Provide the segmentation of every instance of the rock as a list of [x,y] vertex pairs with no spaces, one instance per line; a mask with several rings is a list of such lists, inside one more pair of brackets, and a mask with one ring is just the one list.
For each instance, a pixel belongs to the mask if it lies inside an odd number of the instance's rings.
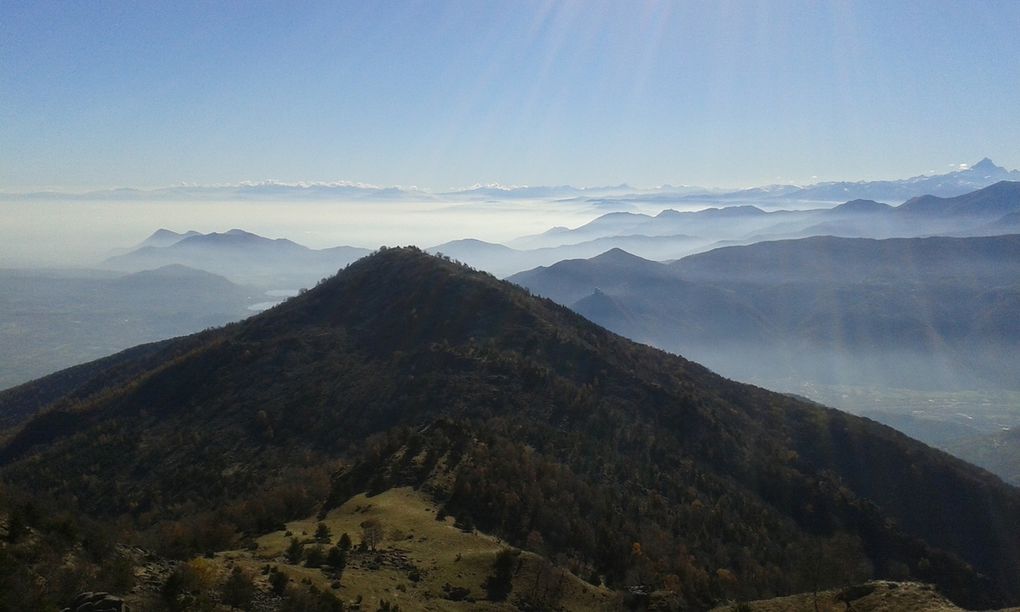
[[874,592],[876,590],[876,586],[872,584],[865,584],[848,587],[836,594],[835,600],[849,603],[867,596]]
[[62,612],[129,612],[130,609],[121,598],[112,595],[104,592],[83,592],[75,597],[71,602],[69,607],[63,609]]

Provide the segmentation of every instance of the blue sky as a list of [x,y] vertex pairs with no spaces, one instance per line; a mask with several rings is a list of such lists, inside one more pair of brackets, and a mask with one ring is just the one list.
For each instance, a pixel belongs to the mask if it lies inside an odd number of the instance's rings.
[[734,186],[839,179],[894,178],[936,171],[986,156],[1012,169],[1020,166],[1020,2],[802,2],[788,1],[652,2],[440,1],[402,2],[0,2],[0,191],[231,183],[246,180],[318,181],[345,180],[446,189],[475,183],[599,185],[626,182],[642,186],[672,183]]

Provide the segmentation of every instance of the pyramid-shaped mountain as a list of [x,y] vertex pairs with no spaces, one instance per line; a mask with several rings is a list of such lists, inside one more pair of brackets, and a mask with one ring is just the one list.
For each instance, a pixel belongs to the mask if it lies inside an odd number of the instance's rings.
[[748,599],[819,588],[874,576],[929,581],[960,604],[985,607],[1020,601],[1020,492],[987,473],[865,419],[722,378],[693,362],[620,338],[556,304],[487,275],[408,247],[367,256],[304,294],[246,321],[162,344],[67,375],[49,377],[0,396],[0,406],[17,412],[19,398],[56,398],[0,441],[0,476],[9,486],[46,494],[140,538],[153,537],[179,557],[236,546],[240,538],[277,529],[280,521],[303,515],[314,486],[301,479],[302,470],[343,461],[324,510],[354,491],[376,491],[411,484],[430,494],[448,512],[517,546],[530,548],[621,591],[669,589],[683,609],[701,609],[730,596]]

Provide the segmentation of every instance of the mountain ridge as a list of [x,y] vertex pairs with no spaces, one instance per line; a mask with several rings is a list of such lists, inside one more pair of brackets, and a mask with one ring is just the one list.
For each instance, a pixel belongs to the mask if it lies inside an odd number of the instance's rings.
[[823,236],[722,247],[666,264],[633,258],[627,266],[608,266],[596,259],[570,260],[513,275],[506,279],[570,307],[598,288],[617,300],[629,316],[619,320],[604,315],[612,311],[587,312],[596,322],[636,340],[693,357],[733,377],[782,388],[791,380],[921,389],[960,385],[964,388],[1015,388],[1013,349],[1020,341],[1011,313],[1020,303],[1020,235],[964,238],[947,237],[876,239]]
[[[1020,211],[1020,181],[1002,180],[978,189],[945,197],[930,194],[916,195],[895,207],[869,199],[841,199],[841,204],[831,208],[761,210],[756,206],[738,203],[725,207],[682,212],[667,208],[654,215],[639,213],[607,213],[575,228],[555,228],[542,234],[521,237],[507,243],[516,247],[535,247],[574,243],[582,240],[609,239],[614,235],[633,234],[655,236],[683,234],[700,238],[699,251],[730,241],[745,244],[766,240],[787,239],[818,235],[871,238],[896,238],[940,235],[963,236],[1009,233],[1009,219],[1003,217]],[[687,252],[668,259],[686,256]]]
[[633,200],[655,200],[664,197],[681,200],[732,200],[761,198],[836,201],[859,198],[885,200],[903,200],[926,193],[947,196],[959,195],[999,180],[1020,180],[1020,170],[1007,170],[986,157],[975,164],[943,174],[922,175],[901,179],[882,180],[830,181],[804,185],[769,185],[733,190],[666,184],[651,188],[635,188],[625,183],[609,186],[536,185],[532,186],[502,185],[481,185],[433,193],[413,187],[384,186],[346,181],[330,181],[289,183],[271,180],[224,185],[199,185],[141,189],[126,187],[79,193],[47,191],[24,193],[3,193],[0,197],[27,199],[82,199],[89,200],[112,199],[269,199],[286,197],[300,199],[382,199],[405,198],[433,200],[440,196],[525,199],[596,197],[616,197]]

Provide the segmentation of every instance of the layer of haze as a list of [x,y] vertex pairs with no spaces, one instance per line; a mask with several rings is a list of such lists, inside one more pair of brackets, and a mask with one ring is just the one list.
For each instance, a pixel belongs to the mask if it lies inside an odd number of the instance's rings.
[[378,202],[263,202],[243,201],[209,202],[81,201],[5,201],[0,197],[0,268],[45,266],[50,267],[95,267],[114,250],[134,246],[160,227],[178,231],[222,232],[236,227],[271,238],[287,238],[312,248],[325,248],[343,245],[376,248],[381,245],[415,244],[424,248],[468,236],[491,241],[503,241],[527,234],[540,233],[556,225],[578,226],[601,214],[589,205],[524,201],[455,203],[410,201]]

